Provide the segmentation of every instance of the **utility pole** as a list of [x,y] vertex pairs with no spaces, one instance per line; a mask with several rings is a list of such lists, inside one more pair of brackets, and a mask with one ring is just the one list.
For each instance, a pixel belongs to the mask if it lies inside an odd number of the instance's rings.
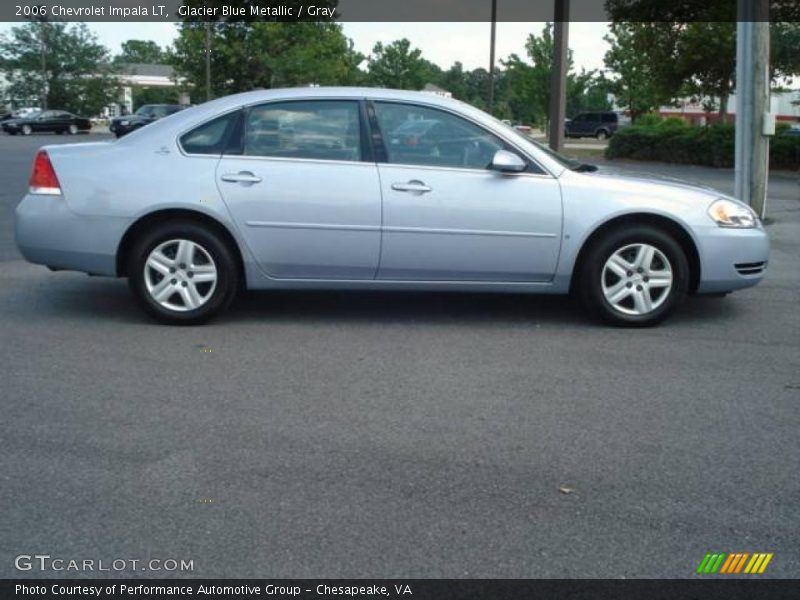
[[211,90],[211,22],[206,20],[205,25],[205,75],[206,97],[206,101],[210,101],[212,97]]
[[492,0],[491,19],[490,61],[489,72],[489,88],[488,111],[491,115],[493,113],[495,89],[495,58],[496,36],[497,4],[497,0]]
[[553,62],[551,76],[549,121],[549,147],[559,153],[564,148],[564,124],[566,113],[566,72],[568,65],[569,10],[569,0],[555,0],[554,25],[554,37]]
[[47,79],[46,56],[47,47],[46,40],[46,23],[44,17],[40,21],[40,57],[42,82],[41,101],[41,108],[46,111],[47,107],[47,96],[48,88]]
[[738,0],[737,9],[736,110],[735,139],[735,197],[748,204],[763,218],[766,211],[769,151],[769,138],[765,126],[766,114],[770,109],[770,80],[769,49],[770,43],[769,20],[769,0]]

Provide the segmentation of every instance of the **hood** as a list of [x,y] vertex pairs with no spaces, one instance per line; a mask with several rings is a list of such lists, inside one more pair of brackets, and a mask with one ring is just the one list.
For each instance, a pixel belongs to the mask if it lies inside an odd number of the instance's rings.
[[671,189],[677,191],[700,193],[704,195],[723,196],[728,198],[728,194],[710,186],[693,183],[679,178],[653,172],[633,172],[613,167],[603,166],[598,166],[598,171],[586,175],[591,177],[603,179],[612,179],[616,181],[622,181],[637,185],[654,186],[660,189]]
[[682,208],[693,212],[699,208],[706,209],[714,200],[722,198],[738,202],[727,194],[713,188],[695,185],[678,179],[663,176],[625,172],[605,168],[597,171],[587,173],[568,171],[562,175],[563,186],[571,192],[578,194],[585,198],[599,197],[612,198],[621,205],[629,207],[663,210],[673,212]]

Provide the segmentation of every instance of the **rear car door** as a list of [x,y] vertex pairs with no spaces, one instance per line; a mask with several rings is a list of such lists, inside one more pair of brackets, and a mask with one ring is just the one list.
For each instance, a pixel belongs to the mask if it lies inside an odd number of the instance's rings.
[[377,170],[362,125],[361,103],[355,99],[315,99],[270,102],[245,109],[242,121],[241,147],[223,155],[217,167],[217,185],[241,233],[265,273],[274,278],[301,279],[373,279],[376,273],[380,254],[381,193]]
[[385,280],[542,282],[552,280],[560,249],[562,212],[560,187],[557,180],[532,162],[524,173],[504,174],[488,169],[496,150],[514,150],[504,141],[475,123],[453,112],[413,103],[375,101],[369,108],[370,120],[384,143],[377,159],[383,196],[383,240],[378,278]]

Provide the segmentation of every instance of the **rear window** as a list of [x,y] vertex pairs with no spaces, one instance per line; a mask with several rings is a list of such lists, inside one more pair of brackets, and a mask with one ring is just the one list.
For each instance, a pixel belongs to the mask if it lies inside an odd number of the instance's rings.
[[618,119],[617,114],[615,113],[604,113],[602,116],[602,122],[607,123],[616,123]]

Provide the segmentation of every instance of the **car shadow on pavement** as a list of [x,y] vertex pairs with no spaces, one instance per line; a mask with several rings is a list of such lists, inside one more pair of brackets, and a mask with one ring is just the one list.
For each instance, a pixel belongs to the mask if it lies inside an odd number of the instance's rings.
[[[241,294],[227,312],[215,320],[215,324],[236,323],[383,323],[411,322],[438,325],[455,325],[467,323],[532,324],[584,327],[591,326],[606,327],[590,317],[576,299],[566,296],[475,293],[325,291],[249,291]],[[60,281],[49,280],[45,291],[36,285],[4,302],[5,315],[39,320],[68,318],[78,321],[103,321],[134,324],[157,324],[138,308],[124,280],[70,276]],[[687,300],[669,322],[683,325],[735,322],[741,311],[731,299],[696,297]]]
[[474,322],[518,323],[542,322],[564,324],[578,324],[587,320],[578,303],[567,297],[511,294],[420,292],[290,291],[257,291],[243,294],[223,319],[238,322],[266,319],[282,322],[296,321],[301,322],[409,322],[435,324],[456,324]]

